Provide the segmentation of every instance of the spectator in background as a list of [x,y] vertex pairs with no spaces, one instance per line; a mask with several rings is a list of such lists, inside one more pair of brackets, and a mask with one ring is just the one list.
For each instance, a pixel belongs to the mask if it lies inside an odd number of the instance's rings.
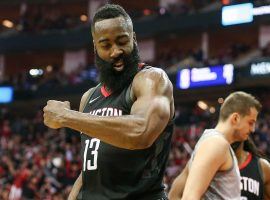
[[32,164],[27,163],[27,161],[25,161],[17,172],[14,176],[14,181],[11,187],[9,196],[9,200],[20,200],[22,196],[23,187],[27,180],[31,175]]

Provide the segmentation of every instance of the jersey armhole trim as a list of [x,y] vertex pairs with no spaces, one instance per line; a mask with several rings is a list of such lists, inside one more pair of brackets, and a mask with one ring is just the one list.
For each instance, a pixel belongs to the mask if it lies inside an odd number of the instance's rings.
[[106,90],[106,88],[104,84],[101,88],[101,92],[104,97],[107,97],[111,95],[113,93],[111,92]]

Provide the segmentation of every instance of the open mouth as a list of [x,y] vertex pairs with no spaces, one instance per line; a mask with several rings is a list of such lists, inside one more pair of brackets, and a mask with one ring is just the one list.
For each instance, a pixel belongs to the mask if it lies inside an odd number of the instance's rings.
[[124,64],[122,60],[121,60],[117,61],[117,62],[113,64],[114,69],[117,71],[122,71],[124,68]]

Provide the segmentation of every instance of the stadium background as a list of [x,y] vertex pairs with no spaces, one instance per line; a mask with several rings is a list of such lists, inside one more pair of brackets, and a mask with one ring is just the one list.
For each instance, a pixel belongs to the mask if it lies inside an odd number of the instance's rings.
[[[73,109],[78,109],[80,98],[84,91],[96,84],[98,76],[94,63],[93,48],[90,30],[91,19],[95,10],[100,6],[107,2],[120,4],[126,9],[133,19],[142,61],[164,69],[173,83],[176,109],[176,126],[169,159],[164,180],[168,189],[175,177],[184,167],[195,144],[204,128],[212,127],[216,122],[219,107],[230,92],[238,90],[249,92],[259,98],[263,105],[253,137],[260,151],[270,157],[270,76],[270,23],[269,0],[248,1],[240,0],[157,0],[113,0],[109,1],[101,0],[0,0],[0,102],[0,171],[0,199],[6,200],[12,184],[23,189],[22,199],[51,199],[58,200],[65,199],[78,175],[81,167],[80,154],[80,135],[68,129],[52,130],[44,127],[42,109],[48,99],[69,100]],[[262,12],[251,17],[250,21],[242,24],[222,26],[222,10],[224,6],[241,4],[250,3],[256,8],[264,8]],[[192,74],[201,69],[200,73],[183,82],[179,81],[182,73]],[[246,13],[243,15],[229,16],[229,20],[247,19]],[[190,88],[206,81],[210,80],[206,86]],[[224,80],[224,73],[226,66],[230,69]],[[215,68],[219,68],[219,73],[211,71]],[[217,81],[223,79],[223,83]],[[10,93],[11,99],[7,98]]]

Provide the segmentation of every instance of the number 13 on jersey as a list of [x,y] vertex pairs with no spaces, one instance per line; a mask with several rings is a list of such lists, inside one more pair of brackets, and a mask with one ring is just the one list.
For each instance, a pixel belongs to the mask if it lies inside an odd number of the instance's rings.
[[[98,152],[100,141],[100,140],[96,138],[92,138],[91,140],[85,140],[84,158],[83,163],[83,171],[90,170],[96,170],[97,168],[97,162]],[[92,151],[90,152],[92,156],[87,156],[88,152],[88,151]],[[86,159],[89,157],[91,159]]]

